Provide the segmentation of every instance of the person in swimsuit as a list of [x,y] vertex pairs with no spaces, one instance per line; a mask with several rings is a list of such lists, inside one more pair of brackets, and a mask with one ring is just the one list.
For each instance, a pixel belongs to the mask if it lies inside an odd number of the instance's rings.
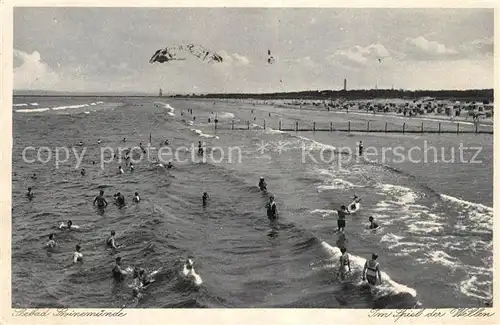
[[133,172],[135,169],[134,165],[131,163],[129,169],[130,167],[130,171]]
[[267,191],[267,184],[264,179],[264,177],[260,177],[259,183],[258,185],[261,191]]
[[79,227],[80,226],[73,225],[72,221],[70,220],[68,220],[66,225],[62,223],[59,227],[61,229],[65,229],[69,230],[74,229],[78,229]]
[[96,205],[97,202],[97,207],[102,208],[106,207],[108,204],[104,197],[104,191],[102,190],[100,190],[100,192],[98,196],[94,199],[93,204],[94,205]]
[[50,234],[49,236],[49,240],[48,241],[45,245],[45,247],[50,248],[54,248],[56,245],[56,243],[54,239],[54,234]]
[[378,254],[374,253],[372,255],[372,259],[366,262],[364,267],[363,274],[363,278],[362,276],[363,281],[367,280],[367,282],[371,285],[376,285],[377,283],[377,276],[380,283],[382,281],[379,263],[376,261],[378,257]]
[[347,248],[345,247],[343,247],[340,249],[342,254],[339,261],[339,273],[342,280],[344,280],[347,273],[347,272],[351,272],[350,262],[349,258],[349,254],[347,252]]
[[81,175],[83,176],[87,175],[86,174],[85,168],[82,168],[81,171]]
[[32,189],[30,186],[28,189],[28,193],[27,191],[26,196],[31,200],[34,196],[34,192],[33,194]]
[[32,173],[34,174],[30,177],[35,180],[37,179],[37,177],[36,173]]
[[370,215],[369,220],[370,224],[369,229],[375,229],[379,227],[380,226],[376,223],[375,222],[373,217],[371,216]]
[[112,270],[112,274],[114,279],[119,282],[123,281],[126,275],[126,273],[121,267],[122,262],[122,258],[120,257],[116,257],[115,262],[116,263]]
[[269,199],[270,201],[267,205],[267,215],[270,220],[272,220],[272,221],[277,219],[277,213],[278,215],[276,203],[273,196],[272,195]]
[[76,245],[75,247],[75,251],[73,255],[73,263],[76,264],[78,262],[83,262],[83,254],[81,252],[81,247],[80,245]]
[[140,202],[140,198],[138,192],[135,192],[133,200],[133,202],[138,203]]
[[203,206],[206,206],[207,202],[207,201],[209,197],[207,193],[208,192],[204,192],[202,198]]
[[123,195],[119,192],[118,192],[114,195],[114,199],[116,204],[121,206],[125,205],[125,199]]
[[202,147],[202,145],[201,141],[199,141],[198,148],[198,153],[199,155],[203,155],[204,151]]
[[346,215],[350,214],[345,206],[346,205],[342,205],[340,210],[336,211],[338,212],[338,218],[337,222],[338,226],[338,230],[336,231],[344,231],[346,224],[346,223],[345,219]]
[[142,287],[145,287],[151,284],[151,280],[149,276],[146,273],[144,269],[140,269],[138,276],[139,282]]
[[174,167],[171,161],[169,162],[168,163],[166,167],[168,169],[172,169]]
[[118,174],[124,174],[125,173],[122,167],[120,165],[118,169]]
[[115,231],[113,230],[112,229],[110,237],[106,240],[106,246],[109,247],[107,248],[118,249],[117,244],[116,246],[115,235]]

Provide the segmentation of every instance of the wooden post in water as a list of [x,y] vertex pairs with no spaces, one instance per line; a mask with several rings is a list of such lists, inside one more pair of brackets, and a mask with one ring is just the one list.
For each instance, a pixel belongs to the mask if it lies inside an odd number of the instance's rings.
[[298,121],[296,121],[296,129],[295,127],[297,133],[298,129]]
[[348,131],[349,133],[351,128],[350,127],[351,123],[352,122],[348,121]]
[[315,132],[316,124],[316,122],[313,122],[313,132]]
[[385,122],[385,133],[387,133],[387,122]]
[[334,123],[330,122],[330,132],[334,131],[333,130],[333,124]]
[[404,135],[405,132],[405,123],[403,123],[403,130],[402,131]]
[[263,128],[266,129],[266,120],[264,120],[264,123]]
[[441,124],[439,121],[438,126],[438,134],[442,133],[441,132]]
[[250,127],[250,121],[247,121],[247,128],[249,131]]
[[425,133],[424,132],[424,124],[422,121],[421,126],[421,134]]
[[459,125],[461,124],[457,123],[457,129],[456,133],[459,134]]
[[[214,127],[216,131],[217,128],[217,120],[214,121]],[[233,130],[234,128],[234,119],[233,121]]]
[[369,132],[369,127],[370,121],[367,121],[367,132]]
[[281,132],[282,126],[282,121],[279,121],[279,129]]
[[[234,118],[232,121],[232,130],[234,130]],[[216,123],[215,125],[217,125]]]

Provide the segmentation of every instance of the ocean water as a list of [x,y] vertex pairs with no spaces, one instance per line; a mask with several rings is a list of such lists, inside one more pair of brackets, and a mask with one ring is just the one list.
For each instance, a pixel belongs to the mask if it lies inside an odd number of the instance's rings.
[[[353,125],[365,125],[367,120],[380,128],[387,120],[390,128],[408,127],[419,128],[421,121],[276,107],[240,101],[185,100],[166,98],[85,98],[15,97],[13,110],[12,307],[111,307],[168,308],[202,307],[209,308],[240,307],[351,308],[470,307],[485,305],[492,297],[493,237],[493,139],[492,135],[456,134],[437,135],[318,132],[279,132],[277,123],[326,126],[331,122],[337,126],[350,120]],[[118,166],[126,163],[111,159],[107,148],[132,147],[149,143],[151,133],[151,146],[158,148],[166,138],[175,157],[173,170],[156,165],[157,149],[149,149],[149,157],[140,157],[139,151],[134,154],[135,170],[121,175],[116,173]],[[337,274],[339,253],[337,246],[336,209],[350,202],[355,194],[361,198],[361,210],[347,218],[346,236],[353,269],[347,280],[341,282]],[[111,272],[116,256],[122,256],[125,268],[143,267],[155,280],[138,299],[132,297],[133,280],[129,277],[119,285],[112,280]],[[384,282],[376,288],[367,287],[360,279],[365,260],[374,252],[378,253]],[[275,196],[280,214],[277,225],[271,225],[266,216],[265,205],[271,194]],[[438,154],[425,163],[423,151],[412,149],[412,161],[397,159],[396,146],[406,156],[412,148],[436,147]],[[51,148],[51,157],[42,149],[39,159],[31,163],[22,157],[27,146]],[[101,188],[110,204],[103,212],[95,209],[91,203]],[[111,230],[116,230],[119,251],[107,251],[104,244]],[[183,276],[183,260],[192,258],[197,277]],[[82,245],[83,264],[71,265],[75,244]],[[120,208],[111,203],[113,194],[118,191],[125,195],[127,205]],[[260,176],[265,176],[270,194],[262,194],[256,186]],[[190,151],[204,141],[207,155],[204,160]],[[55,250],[47,251],[43,246],[52,232],[58,244]],[[359,158],[355,147],[360,140],[372,155]],[[61,231],[58,226],[70,219],[80,229]],[[368,216],[373,216],[381,226],[378,230],[368,230]],[[69,148],[70,158],[56,166],[55,153],[64,161],[64,147]],[[211,196],[206,207],[202,205],[201,196],[204,191]],[[31,149],[24,153],[28,160],[36,158],[36,151]],[[137,204],[132,202],[133,192],[139,192],[142,200]],[[30,201],[24,193],[32,186],[35,197]],[[230,130],[233,119],[236,126],[250,130]],[[458,149],[467,146],[460,161]],[[219,122],[217,131],[212,122],[216,115]],[[442,127],[456,128],[451,121]],[[84,177],[79,172],[83,166],[87,172]]]

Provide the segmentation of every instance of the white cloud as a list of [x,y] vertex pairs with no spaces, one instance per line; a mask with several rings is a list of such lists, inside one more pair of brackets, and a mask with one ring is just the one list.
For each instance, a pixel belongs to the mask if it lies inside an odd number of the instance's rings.
[[223,50],[218,52],[223,58],[223,63],[225,63],[231,65],[247,65],[251,62],[250,61],[246,56],[241,55],[237,53],[229,54],[225,51]]
[[44,90],[53,89],[56,84],[60,81],[59,75],[49,67],[46,63],[42,61],[40,53],[36,51],[30,54],[19,50],[14,49],[14,53],[13,54],[15,59],[21,62],[21,64],[13,69],[14,79],[14,89],[42,89]]
[[416,38],[407,38],[403,44],[405,52],[408,58],[416,60],[436,60],[456,57],[458,53],[457,51],[435,41],[428,41],[424,36],[420,36]]
[[487,38],[483,38],[475,40],[471,42],[471,49],[481,54],[493,54],[494,50],[494,42],[493,37],[485,37]]
[[383,60],[388,59],[392,56],[387,49],[381,44],[377,43],[378,44],[372,44],[364,47],[357,45],[348,49],[338,50],[332,55],[328,56],[327,59],[331,62],[343,65],[358,66],[362,66],[367,65],[378,60]]
[[308,56],[304,57],[300,57],[302,58],[283,60],[288,64],[289,68],[304,67],[309,68],[313,68],[317,67],[317,64],[311,57]]

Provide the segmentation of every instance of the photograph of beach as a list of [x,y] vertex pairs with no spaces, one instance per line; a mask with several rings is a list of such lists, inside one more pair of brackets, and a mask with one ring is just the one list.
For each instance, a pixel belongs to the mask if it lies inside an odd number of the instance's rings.
[[494,9],[452,8],[403,9],[337,8],[167,8],[15,7],[13,40],[12,167],[12,308],[334,308],[377,309],[493,307],[493,223]]

